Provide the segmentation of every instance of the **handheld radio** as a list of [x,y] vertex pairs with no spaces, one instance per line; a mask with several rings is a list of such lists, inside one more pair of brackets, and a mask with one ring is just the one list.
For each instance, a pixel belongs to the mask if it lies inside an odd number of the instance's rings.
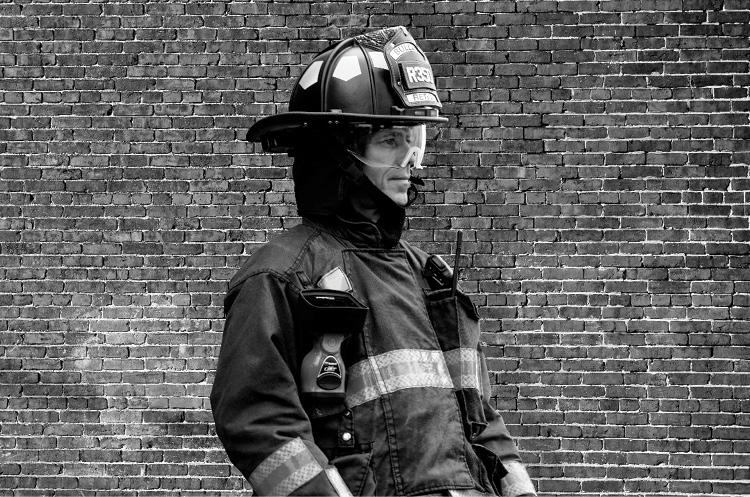
[[423,273],[431,289],[435,290],[451,288],[451,297],[454,297],[457,291],[460,268],[459,264],[460,262],[462,238],[462,232],[458,231],[456,239],[456,251],[454,259],[454,267],[452,270],[445,261],[438,255],[430,255],[427,260],[423,269]]
[[325,289],[310,289],[300,292],[298,307],[298,316],[301,327],[314,335],[314,344],[312,349],[303,359],[301,369],[301,384],[300,391],[303,396],[319,401],[343,401],[345,395],[346,377],[345,367],[341,352],[342,343],[353,334],[362,332],[368,309],[352,295],[344,291]]

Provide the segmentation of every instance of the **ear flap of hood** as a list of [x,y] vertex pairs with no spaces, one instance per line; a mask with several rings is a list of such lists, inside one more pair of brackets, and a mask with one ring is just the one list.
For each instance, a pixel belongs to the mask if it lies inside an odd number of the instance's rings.
[[348,184],[341,169],[332,159],[311,158],[308,154],[296,155],[293,167],[294,188],[298,214],[302,216],[310,217],[327,216],[336,212],[347,195]]

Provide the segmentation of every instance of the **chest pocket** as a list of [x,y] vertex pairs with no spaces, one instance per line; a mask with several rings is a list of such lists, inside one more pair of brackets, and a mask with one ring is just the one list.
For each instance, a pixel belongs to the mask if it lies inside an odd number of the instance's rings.
[[370,308],[365,325],[365,336],[369,354],[373,356],[403,349],[436,350],[440,348],[435,335],[428,325],[429,319],[421,289],[415,278],[405,252],[401,250],[369,249],[352,249],[343,252],[345,271],[353,283],[354,295]]
[[466,437],[471,440],[480,434],[487,426],[482,404],[482,371],[479,352],[479,316],[475,306],[468,296],[460,292],[452,296],[450,288],[431,291],[425,291],[429,316],[438,338],[453,382],[453,387],[461,409]]

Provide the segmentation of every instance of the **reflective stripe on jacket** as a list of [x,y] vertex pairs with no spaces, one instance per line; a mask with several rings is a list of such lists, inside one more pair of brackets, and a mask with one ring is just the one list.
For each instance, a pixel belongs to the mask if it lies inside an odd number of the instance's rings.
[[[336,495],[345,492],[338,477],[354,495],[390,495],[432,493],[468,489],[497,494],[504,471],[500,460],[521,460],[499,414],[488,405],[489,381],[479,346],[478,314],[466,295],[451,296],[449,290],[430,290],[421,272],[428,255],[402,240],[393,250],[380,247],[377,228],[370,223],[351,223],[340,219],[326,224],[306,219],[256,251],[231,281],[225,305],[226,325],[211,399],[217,433],[229,456],[259,494]],[[347,371],[346,402],[332,407],[303,403],[297,390],[301,360],[312,346],[312,337],[306,336],[294,318],[298,292],[338,266],[352,282],[352,294],[369,308],[363,332],[348,338],[343,353]]]

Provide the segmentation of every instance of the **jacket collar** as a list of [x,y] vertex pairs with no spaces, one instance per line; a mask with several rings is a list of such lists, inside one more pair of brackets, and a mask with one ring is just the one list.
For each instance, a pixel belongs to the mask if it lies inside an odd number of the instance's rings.
[[402,216],[400,225],[392,224],[389,231],[385,228],[382,219],[377,224],[351,209],[343,209],[335,214],[326,217],[304,218],[303,222],[316,228],[348,241],[358,248],[382,248],[391,249],[396,247],[399,243],[405,217]]
[[[365,177],[358,183],[352,184],[347,193],[347,197],[341,204],[335,214],[342,220],[351,227],[358,226],[363,224],[374,225],[379,236],[375,238],[370,237],[371,240],[376,242],[376,247],[392,248],[399,244],[406,218],[406,209],[398,205]],[[363,213],[363,209],[377,217],[377,221],[373,221]]]

